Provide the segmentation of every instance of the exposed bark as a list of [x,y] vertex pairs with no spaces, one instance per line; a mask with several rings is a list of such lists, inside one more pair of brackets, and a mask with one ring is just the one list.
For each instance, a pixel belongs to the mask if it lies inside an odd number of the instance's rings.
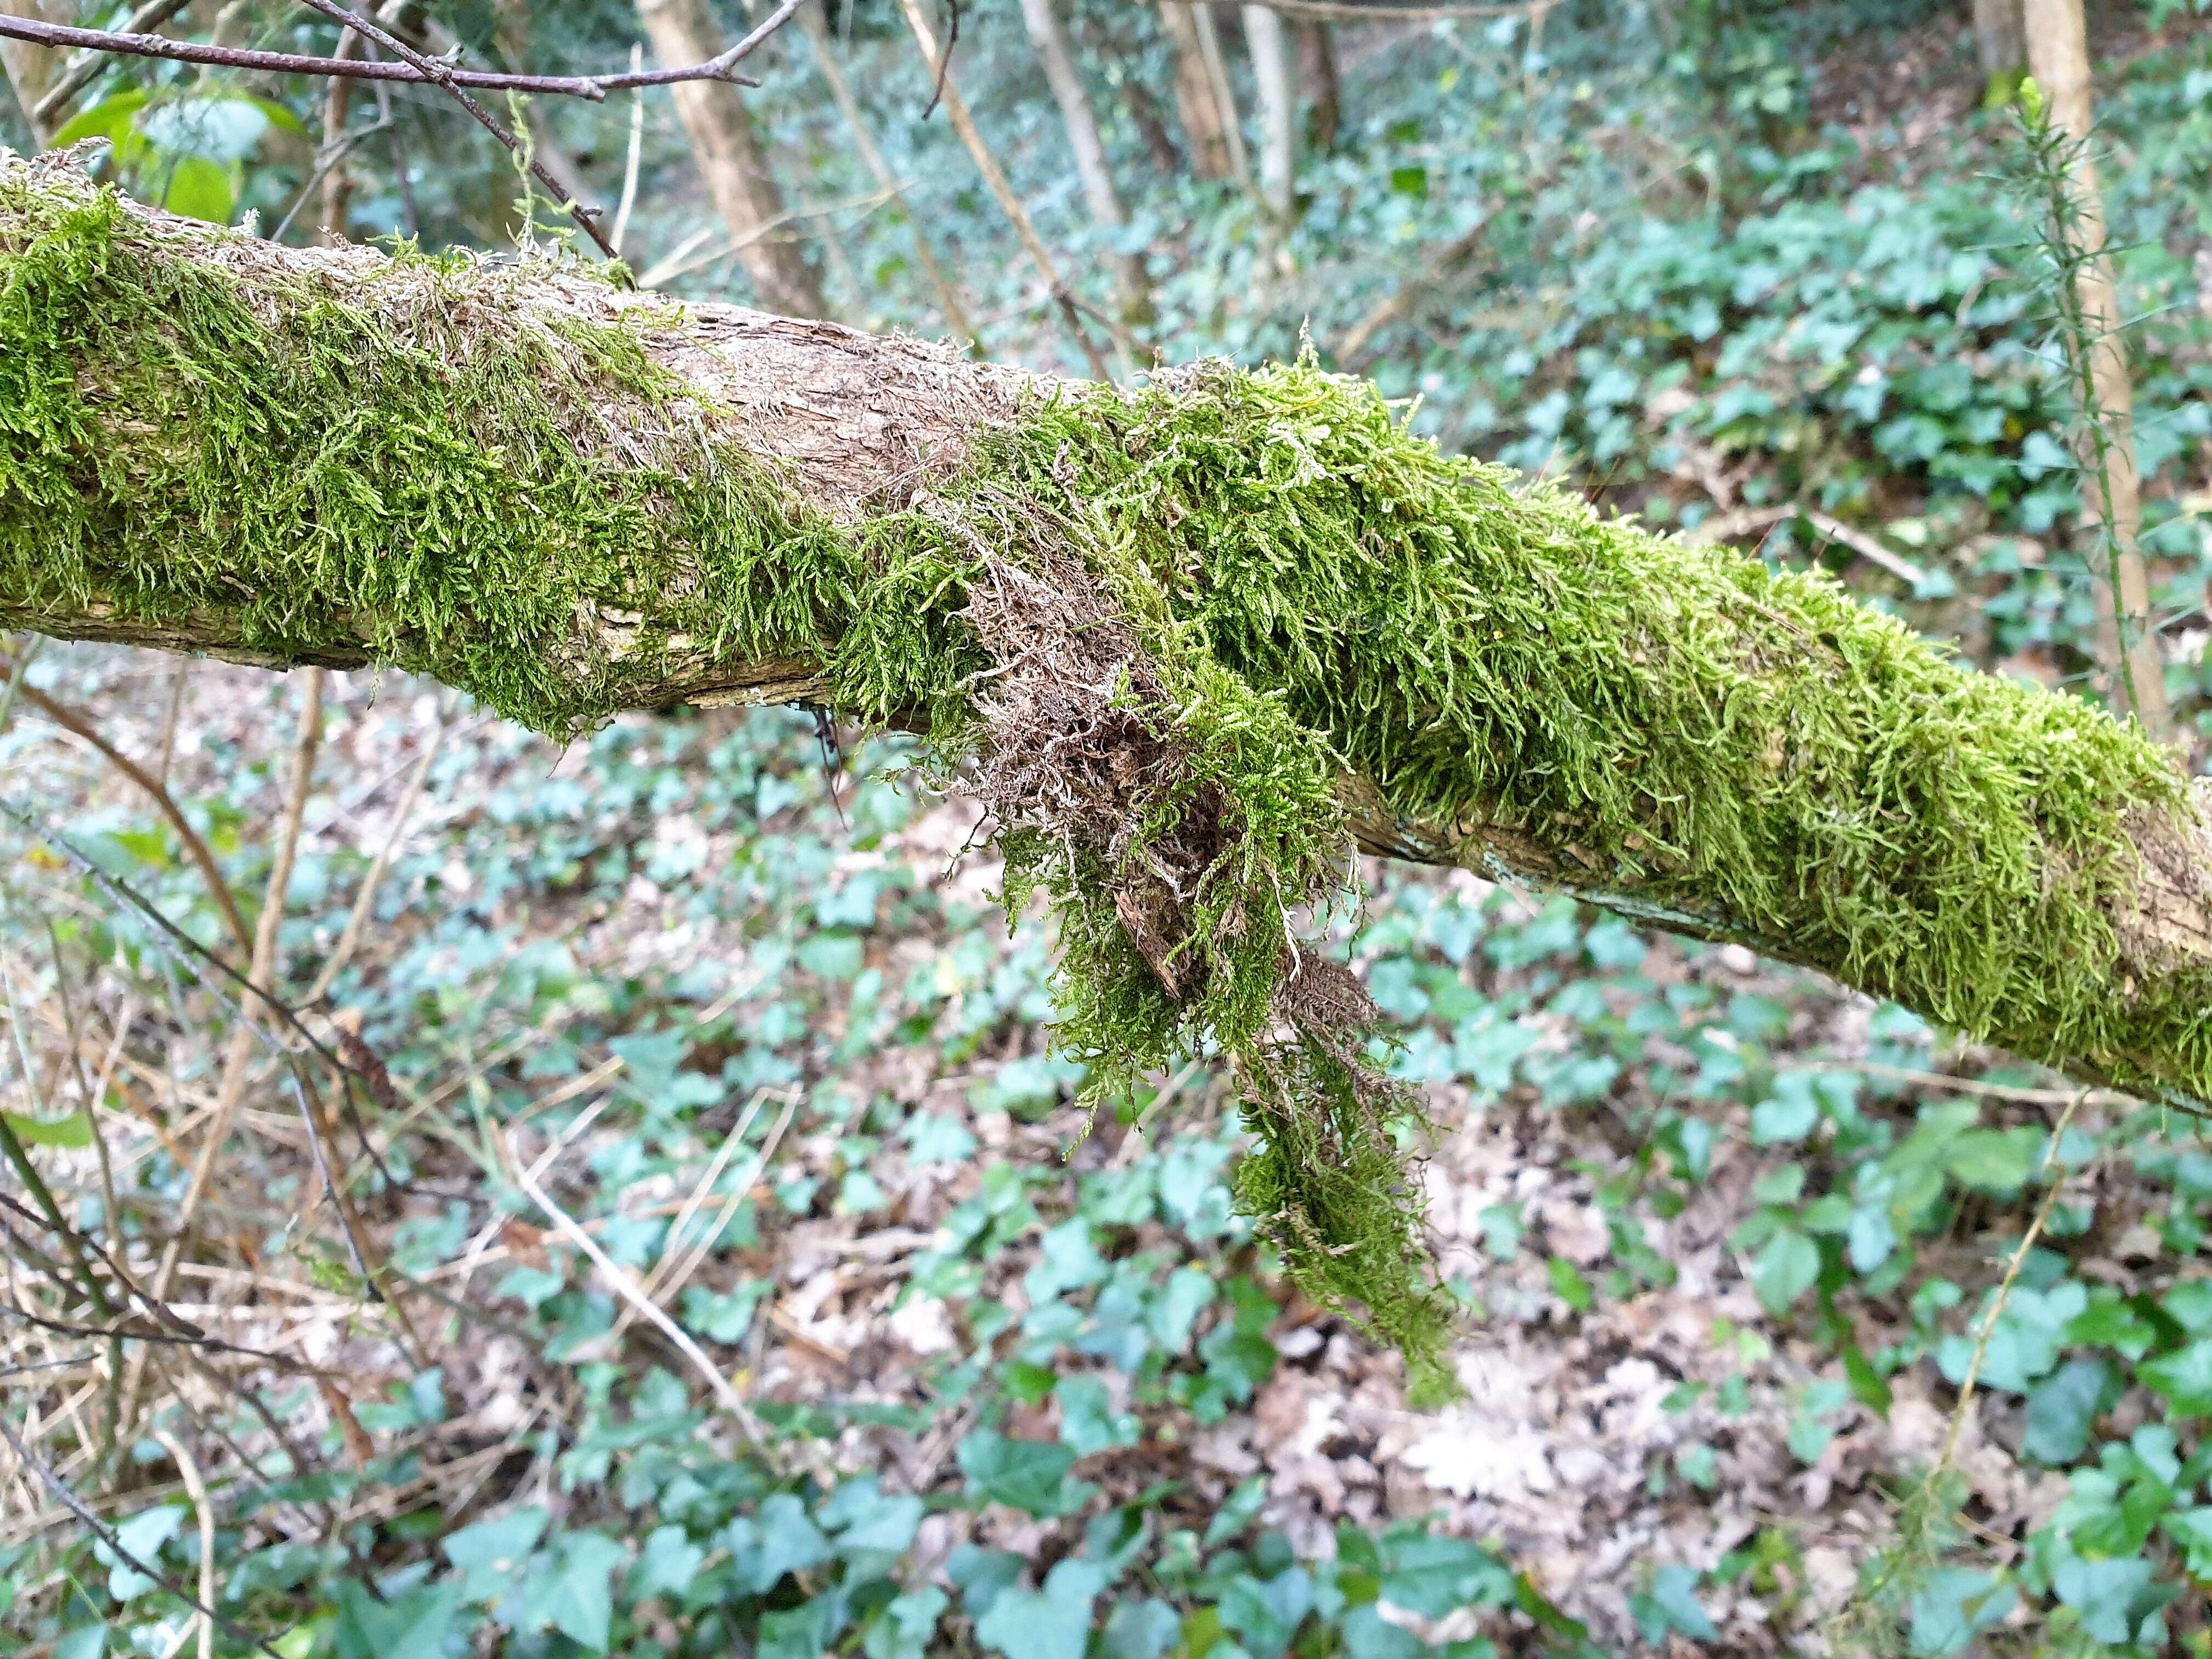
[[[1110,234],[1127,232],[1129,221],[1115,184],[1094,110],[1078,70],[1054,0],[1021,0],[1025,27],[1062,117],[1086,205],[1097,228]],[[1117,250],[1109,253],[1108,261],[1122,313],[1133,321],[1145,321],[1151,313],[1149,283],[1142,253]]]
[[[2132,433],[2132,391],[2122,317],[2109,258],[2102,252],[2108,235],[2094,162],[2085,147],[2074,155],[2071,186],[2077,213],[2078,253],[2090,255],[2075,276],[2087,338],[2084,342],[2095,404],[2084,423],[2101,426],[2106,443],[2101,469],[2098,465],[2094,434],[2084,431],[2081,491],[2085,514],[2109,528],[2112,569],[2095,571],[2100,653],[2106,670],[2123,682],[2116,704],[2132,707],[2148,731],[2164,740],[2172,727],[2160,661],[2151,634],[2148,580],[2138,545],[2142,520],[2140,483]],[[2086,146],[2094,131],[2091,68],[2082,0],[2025,0],[2028,59],[2051,128]]]
[[1249,4],[1243,7],[1243,22],[1256,91],[1260,131],[1259,194],[1264,208],[1279,223],[1287,223],[1294,216],[1297,143],[1296,85],[1287,33],[1280,15],[1268,6]]
[[1158,0],[1158,10],[1172,46],[1174,94],[1179,119],[1184,132],[1192,170],[1201,179],[1225,179],[1234,177],[1229,139],[1200,39],[1193,7],[1183,0]]
[[[348,240],[353,187],[349,158],[339,154],[324,174],[321,194],[320,228],[325,240],[340,245]],[[332,78],[325,88],[321,142],[326,155],[344,141],[349,111],[351,83],[343,78]],[[359,37],[349,32],[342,35],[334,55],[343,60],[356,54]]]
[[1215,9],[1212,4],[1196,3],[1187,7],[1229,154],[1232,176],[1249,194],[1255,190],[1238,106],[1221,45]]
[[1341,92],[1333,34],[1328,22],[1307,20],[1297,24],[1298,79],[1311,92],[1305,132],[1307,145],[1315,152],[1325,154],[1334,149],[1342,123]]
[[[454,276],[363,249],[295,249],[133,208],[133,233],[160,262],[221,272],[254,313],[282,331],[339,307],[374,314],[378,328],[447,358],[458,314],[469,326],[566,342],[583,325],[635,322],[641,348],[696,401],[689,413],[611,386],[586,410],[592,443],[661,469],[715,465],[690,430],[743,451],[830,522],[851,526],[920,504],[1045,390],[1077,400],[1117,394],[965,360],[931,345],[726,307],[679,305],[555,269],[489,270],[457,289]],[[71,474],[96,495],[89,579],[58,592],[34,552],[0,556],[0,627],[193,652],[280,667],[304,662],[352,669],[395,657],[393,630],[434,625],[440,660],[493,660],[513,643],[467,595],[466,500],[453,502],[453,523],[391,518],[389,557],[449,587],[428,624],[406,613],[363,615],[334,592],[302,600],[314,613],[313,649],[247,636],[242,619],[252,597],[226,583],[188,612],[147,622],[146,588],[163,583],[165,545],[131,526],[168,504],[132,495],[131,477],[209,435],[192,430],[196,402],[181,395],[108,408],[99,431],[79,431],[98,467]],[[1348,775],[1340,788],[1355,836],[1370,852],[1547,884],[1664,928],[1744,944],[1863,985],[1855,961],[1729,914],[1717,902],[1652,899],[1632,870],[1591,864],[1575,823],[1520,822],[1479,809],[1441,819],[1388,805],[1389,780]],[[2117,1007],[2182,995],[2199,1028],[2196,988],[2212,969],[2212,836],[2201,811],[2170,805],[2187,787],[2178,769],[2142,799],[2099,799],[2136,849],[2106,916],[2119,954],[2097,992]],[[626,706],[836,701],[842,694],[821,648],[759,656],[686,634],[670,640],[623,684]],[[574,608],[571,643],[533,647],[561,675],[620,653],[656,612],[698,600],[680,544],[632,567],[620,588],[590,594]],[[84,199],[87,186],[58,171],[12,161],[0,171],[0,294],[15,292],[37,202]],[[1739,632],[1705,592],[1652,591],[1636,623],[1653,650],[1726,651]],[[1795,662],[1765,654],[1735,670],[1747,683],[1802,684],[1808,697],[1836,667],[1823,639],[1804,635]],[[2075,741],[2044,745],[2008,787],[2028,803],[2070,787]],[[2150,1050],[2110,1058],[2137,1082],[2197,1076],[2201,1036],[2165,1037],[2192,1053]],[[1594,684],[1587,708],[1544,711],[1546,720],[1620,720],[1611,686]],[[2081,718],[2063,696],[2016,687],[2005,695],[2038,701],[2034,719],[2070,729]],[[100,362],[53,364],[62,384],[99,387]],[[2042,1054],[2090,1076],[2105,1073],[2053,1037]],[[1909,816],[1921,797],[1900,787],[1883,811]],[[1773,766],[1789,766],[1796,734],[1776,731]],[[503,450],[501,465],[527,485],[531,458]],[[179,569],[177,592],[204,592],[206,571]],[[322,583],[326,566],[303,557],[296,580]],[[2034,926],[2029,917],[1993,911],[1990,928]],[[635,570],[659,571],[666,591],[640,591]],[[1894,757],[1867,754],[1846,764],[1887,769]],[[140,356],[136,373],[152,374],[167,357]],[[268,493],[293,491],[295,479],[270,477]],[[1504,740],[1540,744],[1534,732]]]
[[[829,313],[820,284],[799,242],[771,228],[785,214],[783,200],[738,87],[720,82],[684,82],[672,88],[679,115],[716,209],[737,243],[736,258],[753,283],[764,307],[793,316],[821,317]],[[638,14],[658,58],[667,65],[702,63],[728,46],[706,0],[638,0]]]
[[[876,143],[836,56],[821,3],[803,6],[798,15],[820,69],[851,134],[855,149],[881,189],[905,202],[902,185]],[[917,259],[935,295],[946,328],[962,342],[975,342],[977,335],[957,285],[938,258],[920,218],[910,218]]]
[[[40,118],[35,111],[63,70],[63,56],[59,52],[10,39],[0,38],[0,63],[36,143],[42,147],[48,143],[56,126]],[[48,15],[42,0],[0,0],[0,13],[43,21],[62,21]]]
[[1986,88],[1995,90],[2008,80],[2015,82],[2026,66],[2027,57],[2027,26],[2022,0],[1972,0],[1972,19],[1978,59]]
[[[1097,379],[1109,379],[1105,361],[1085,325],[1080,304],[973,118],[958,88],[950,64],[942,55],[932,26],[919,0],[900,0],[902,10],[919,47],[939,100],[989,191],[1016,232]],[[1126,329],[1119,329],[1113,337],[1125,380],[1133,373],[1134,352]]]

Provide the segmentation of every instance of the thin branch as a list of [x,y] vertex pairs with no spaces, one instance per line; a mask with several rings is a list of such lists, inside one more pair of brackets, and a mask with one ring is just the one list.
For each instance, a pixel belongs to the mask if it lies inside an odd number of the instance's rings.
[[269,1655],[270,1659],[286,1659],[276,1647],[224,1617],[221,1613],[185,1589],[174,1577],[137,1557],[17,1433],[3,1415],[0,1415],[0,1433],[23,1463],[34,1472],[61,1504],[123,1564],[175,1595],[235,1641]]
[[1536,16],[1547,12],[1559,0],[1520,0],[1520,3],[1466,3],[1425,4],[1361,3],[1359,0],[1254,0],[1268,10],[1317,21],[1358,22],[1366,21],[1431,21],[1454,19],[1493,19],[1522,15]]
[[[104,53],[95,49],[81,55],[41,99],[31,113],[33,124],[59,123],[56,120],[76,95],[100,74]],[[122,33],[134,35],[150,31],[185,9],[191,0],[149,0],[125,21]]]
[[304,5],[377,45],[445,88],[480,124],[518,158],[610,260],[618,259],[618,253],[596,222],[596,210],[584,207],[568,194],[513,132],[468,91],[457,77],[461,72],[450,64],[425,56],[373,21],[347,9],[335,0],[300,0]]
[[[429,68],[384,59],[313,56],[182,40],[149,33],[93,29],[0,15],[0,35],[54,49],[75,48],[101,55],[125,55],[264,73],[355,80],[441,85],[604,100],[610,93],[689,82],[712,81],[757,88],[760,82],[727,68],[728,54],[697,64],[591,76],[540,75],[442,67],[433,58]],[[76,84],[61,83],[72,95],[97,72],[97,58]],[[58,102],[52,92],[38,106],[40,112]],[[170,14],[182,8],[162,2]]]
[[696,1341],[625,1273],[590,1235],[546,1194],[532,1169],[515,1164],[515,1182],[551,1220],[561,1235],[585,1254],[618,1296],[665,1335],[699,1373],[756,1452],[774,1467],[777,1462],[760,1426],[746,1402]]
[[212,853],[161,781],[106,739],[88,717],[24,682],[17,673],[17,694],[55,723],[91,745],[150,798],[177,833],[186,853],[205,880],[215,903],[242,952],[250,957],[253,940]]

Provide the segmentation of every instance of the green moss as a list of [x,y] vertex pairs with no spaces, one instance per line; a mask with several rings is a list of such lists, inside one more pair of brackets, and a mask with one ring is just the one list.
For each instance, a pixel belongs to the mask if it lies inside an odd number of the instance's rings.
[[[1417,1103],[1380,1088],[1358,1042],[1296,1018],[1297,937],[1310,909],[1344,896],[1349,846],[1337,781],[1359,773],[1404,821],[1489,830],[1605,901],[1790,955],[1975,1036],[2144,1088],[2212,1096],[2211,984],[2201,970],[2128,977],[2110,919],[2136,879],[2126,813],[2185,809],[2181,776],[2156,747],[2078,701],[1966,670],[1828,581],[1661,538],[1413,439],[1370,388],[1299,365],[1181,372],[1133,398],[1042,401],[915,509],[836,525],[732,442],[708,441],[635,326],[532,322],[500,291],[529,276],[407,253],[356,298],[311,281],[249,295],[218,267],[166,253],[111,196],[0,180],[0,605],[57,617],[100,606],[149,624],[214,613],[243,646],[284,657],[357,653],[447,680],[543,732],[573,733],[684,672],[785,654],[827,664],[842,705],[864,714],[923,714],[946,757],[983,734],[969,692],[990,659],[964,611],[980,572],[1073,547],[1143,655],[1146,690],[1122,695],[1146,741],[1175,758],[1118,854],[1022,824],[1004,836],[1012,906],[1042,885],[1060,908],[1059,1042],[1113,1088],[1209,1042],[1237,1060],[1258,1146],[1237,1186],[1310,1291],[1406,1347],[1420,1380],[1441,1387],[1445,1304],[1425,1277],[1419,1194],[1401,1148],[1419,1128]],[[1147,850],[1196,836],[1212,849],[1180,906],[1172,995],[1115,908]],[[617,453],[594,413],[616,404],[623,431],[670,434]],[[579,615],[641,617],[619,650]]]

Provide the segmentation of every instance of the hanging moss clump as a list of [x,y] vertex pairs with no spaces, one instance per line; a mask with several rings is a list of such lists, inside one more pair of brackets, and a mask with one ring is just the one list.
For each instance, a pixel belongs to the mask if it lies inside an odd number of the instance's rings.
[[1057,1042],[1091,1066],[1102,1097],[1207,1044],[1235,1063],[1254,1144],[1236,1188],[1307,1292],[1404,1349],[1424,1398],[1447,1389],[1448,1304],[1429,1271],[1417,1170],[1421,1104],[1377,1064],[1376,1012],[1351,973],[1305,941],[1352,882],[1351,797],[1369,835],[1545,878],[1624,910],[1803,960],[1972,1035],[2135,1087],[2212,1096],[2212,982],[2199,958],[2131,933],[2147,848],[2194,848],[2202,822],[2179,771],[2154,744],[2079,701],[1967,670],[1826,580],[1658,537],[1417,439],[1372,388],[1301,362],[1245,372],[1215,363],[1157,375],[1143,391],[1040,393],[895,500],[825,505],[746,445],[744,423],[665,367],[679,314],[547,302],[574,275],[416,254],[240,275],[220,234],[161,226],[82,179],[0,166],[0,623],[207,638],[275,661],[378,662],[434,676],[556,737],[772,662],[848,713],[923,729],[941,775],[981,796],[1007,860],[1009,909],[1044,891],[1060,926]]

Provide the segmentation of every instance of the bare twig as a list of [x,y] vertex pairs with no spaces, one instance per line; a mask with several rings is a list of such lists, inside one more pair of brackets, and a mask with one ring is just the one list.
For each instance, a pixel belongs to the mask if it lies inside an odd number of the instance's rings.
[[[2009,1260],[1987,1317],[1984,1322],[1960,1387],[1960,1395],[1931,1481],[1939,1481],[1949,1469],[1960,1439],[1986,1354],[2008,1295],[2027,1257],[2046,1224],[2063,1182],[2063,1171],[2054,1171],[2051,1182],[2021,1242]],[[2049,1168],[2057,1162],[2062,1140],[2077,1109],[2094,1091],[2079,1091],[2069,1103],[2052,1131],[2042,1167]]]
[[[639,184],[644,124],[644,103],[641,96],[632,100],[629,137],[622,189],[610,240],[618,252],[623,245]],[[633,73],[642,70],[642,46],[632,45],[631,61]]]
[[228,1137],[245,1085],[256,1031],[246,1018],[262,998],[256,994],[273,988],[278,939],[320,735],[324,670],[308,670],[284,816],[281,820],[246,975],[248,988],[225,1056],[213,1118],[204,1130],[179,1212],[176,1231],[165,1248],[154,1279],[153,1295],[164,1299],[194,1215],[204,1196],[218,1155]]
[[[81,55],[43,96],[30,114],[35,125],[60,125],[58,118],[76,95],[98,76],[106,53],[94,50]],[[135,35],[155,28],[185,9],[191,0],[148,0],[126,21],[121,32]]]
[[168,1453],[176,1465],[198,1522],[198,1595],[201,1608],[195,1615],[198,1630],[198,1659],[213,1659],[215,1628],[215,1515],[212,1503],[197,1463],[180,1439],[161,1428],[153,1430],[153,1437]]
[[0,1414],[0,1433],[21,1461],[33,1472],[64,1507],[100,1540],[116,1559],[142,1576],[159,1584],[197,1610],[234,1640],[270,1656],[270,1659],[286,1659],[276,1647],[225,1618],[215,1607],[186,1590],[175,1578],[134,1554],[43,1459],[21,1438],[3,1414]]
[[617,1294],[661,1332],[694,1366],[755,1451],[773,1467],[777,1462],[762,1428],[744,1401],[719,1368],[683,1328],[646,1294],[590,1235],[547,1194],[531,1169],[517,1164],[515,1180],[563,1236],[591,1261]]
[[428,58],[373,21],[347,9],[336,0],[300,0],[302,4],[375,44],[447,91],[482,125],[526,165],[527,169],[611,261],[619,256],[597,222],[596,210],[586,209],[557,182],[526,145],[457,78],[462,72],[441,60]]
[[253,939],[209,848],[161,781],[106,740],[88,716],[26,684],[19,684],[18,694],[54,723],[85,741],[150,798],[177,833],[186,853],[207,884],[211,896],[243,954],[250,955]]
[[[708,80],[757,88],[758,80],[733,71],[737,49],[703,64],[593,76],[540,75],[447,67],[429,59],[430,67],[386,59],[289,53],[184,40],[141,31],[147,26],[134,17],[131,27],[118,31],[78,27],[0,14],[0,35],[54,49],[75,48],[99,55],[125,55],[258,72],[339,79],[440,85],[603,100],[611,92]],[[87,71],[82,66],[40,100],[39,112],[58,111],[97,73],[97,56]],[[183,6],[163,2],[165,17]]]
[[392,817],[390,831],[364,879],[337,941],[300,1001],[302,1006],[312,1006],[321,1000],[356,947],[379,889],[400,843],[415,806],[444,741],[449,723],[440,721],[408,781]]
[[1518,3],[1455,3],[1428,4],[1364,3],[1359,0],[1255,0],[1267,9],[1310,21],[1346,22],[1376,21],[1416,22],[1462,19],[1492,19],[1523,15],[1540,19],[1559,0],[1519,0]]
[[1732,539],[1794,519],[1802,519],[1826,540],[1843,546],[1920,592],[1929,577],[1925,570],[1888,549],[1876,538],[1819,509],[1796,504],[1773,507],[1743,509],[1700,525],[1691,538],[1699,543]]
[[[964,101],[947,70],[949,54],[942,54],[920,0],[900,0],[900,4],[927,67],[938,82],[945,110],[976,168],[1050,290],[1096,379],[1110,383],[1113,375],[1084,324],[1077,300],[975,122]],[[1134,356],[1117,329],[1114,339],[1126,360]]]

